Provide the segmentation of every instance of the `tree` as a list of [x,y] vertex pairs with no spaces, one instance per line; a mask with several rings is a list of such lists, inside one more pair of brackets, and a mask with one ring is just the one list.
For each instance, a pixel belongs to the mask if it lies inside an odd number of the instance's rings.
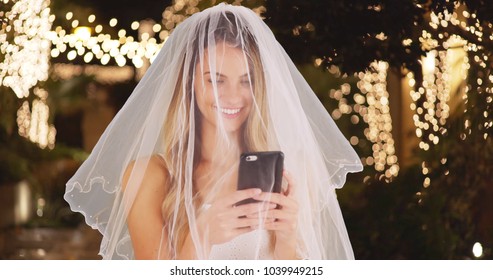
[[[491,29],[490,23],[493,12],[493,3],[483,0],[463,0],[459,1],[441,0],[404,0],[400,1],[386,0],[321,1],[283,0],[266,0],[266,6],[267,10],[265,14],[266,22],[273,30],[277,38],[294,60],[299,63],[311,62],[315,58],[323,58],[322,65],[326,67],[333,65],[338,66],[343,73],[351,74],[367,68],[370,63],[376,60],[387,61],[391,67],[399,69],[403,67],[419,74],[421,67],[419,60],[430,47],[422,45],[419,39],[423,30],[435,33],[429,23],[430,12],[440,13],[444,11],[453,12],[457,4],[466,5],[470,13],[475,13],[483,28]],[[477,39],[472,36],[465,30],[458,27],[448,26],[451,31],[477,43]],[[481,43],[491,47],[491,39]]]
[[[341,193],[341,203],[347,216],[349,232],[354,244],[356,256],[362,258],[461,259],[474,257],[471,252],[474,242],[479,241],[486,247],[483,258],[492,258],[493,230],[490,224],[493,212],[488,202],[493,196],[491,173],[493,169],[492,117],[493,47],[493,3],[483,0],[401,0],[308,1],[294,0],[266,0],[266,21],[289,54],[299,64],[311,63],[318,58],[323,70],[336,65],[343,74],[352,75],[368,68],[373,61],[386,61],[394,72],[399,74],[414,73],[415,86],[413,104],[424,112],[415,109],[415,123],[426,124],[426,129],[418,126],[421,143],[414,153],[417,164],[409,167],[390,183],[367,179],[365,187],[359,187],[356,194]],[[451,94],[459,97],[458,105],[451,110],[438,102],[438,95],[445,91],[437,81],[443,74],[440,68],[447,51],[460,48],[466,51],[465,64],[468,74],[463,86]],[[434,56],[430,79],[423,84],[422,58],[431,52]],[[444,112],[451,115],[433,124],[429,119],[439,119]],[[433,91],[428,91],[428,87],[435,87]],[[436,126],[436,130],[428,127]]]

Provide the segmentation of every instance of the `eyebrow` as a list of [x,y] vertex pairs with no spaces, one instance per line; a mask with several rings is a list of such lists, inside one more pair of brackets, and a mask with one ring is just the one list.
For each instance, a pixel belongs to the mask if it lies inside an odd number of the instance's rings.
[[[216,72],[216,76],[224,78],[227,78],[227,76],[223,74]],[[252,73],[246,73],[242,75],[241,74],[240,78],[246,77],[250,75],[251,77],[252,75]],[[211,74],[211,72],[210,71],[206,71],[205,73],[204,71],[204,75]]]

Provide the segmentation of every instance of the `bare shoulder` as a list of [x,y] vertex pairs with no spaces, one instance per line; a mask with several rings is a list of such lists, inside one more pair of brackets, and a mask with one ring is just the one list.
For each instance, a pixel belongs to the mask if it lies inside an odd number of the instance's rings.
[[166,258],[166,255],[159,255],[159,252],[167,252],[166,245],[167,242],[161,242],[165,222],[162,215],[162,204],[168,192],[168,172],[163,159],[158,154],[150,157],[139,159],[130,163],[126,169],[123,178],[122,184],[125,195],[132,203],[127,219],[127,223],[134,250],[136,259],[147,259]]
[[130,183],[131,177],[135,176],[136,181],[140,181],[141,187],[145,186],[145,188],[157,188],[161,190],[165,190],[166,183],[168,178],[168,171],[166,167],[165,163],[162,157],[158,155],[154,155],[149,157],[135,160],[133,161],[127,166],[123,176],[122,183],[123,191],[125,191],[129,183]]

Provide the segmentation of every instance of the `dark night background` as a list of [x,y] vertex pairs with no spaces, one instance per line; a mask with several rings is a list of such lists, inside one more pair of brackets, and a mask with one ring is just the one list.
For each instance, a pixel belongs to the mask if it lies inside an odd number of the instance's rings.
[[[486,35],[492,34],[493,1],[481,0],[354,0],[350,1],[332,0],[244,0],[241,4],[253,8],[263,3],[266,8],[265,21],[296,64],[328,110],[332,110],[338,106],[326,93],[328,88],[337,88],[347,82],[357,91],[354,74],[365,70],[375,60],[388,61],[391,72],[397,77],[402,77],[403,68],[415,72],[416,84],[422,84],[421,57],[431,50],[422,46],[419,39],[424,29],[435,37],[444,36],[443,42],[454,33],[483,48],[481,55],[487,58],[485,68],[473,63],[470,70],[468,99],[457,112],[447,120],[446,133],[439,144],[426,152],[416,147],[408,164],[401,167],[398,177],[388,180],[381,180],[382,174],[367,166],[362,174],[349,174],[347,185],[337,193],[357,259],[474,259],[471,250],[476,241],[484,246],[483,259],[493,259],[493,163],[493,129],[491,125],[493,80],[487,81],[493,70],[493,39],[481,40],[455,25],[434,29],[429,26],[430,12],[453,11],[456,4],[466,5],[470,12],[476,12],[479,23]],[[45,84],[55,90],[50,95],[54,113],[52,119],[58,129],[57,146],[53,151],[41,150],[15,134],[15,110],[7,112],[4,108],[18,108],[20,101],[9,99],[2,90],[0,129],[0,156],[11,159],[0,162],[0,184],[27,178],[35,187],[35,193],[41,193],[47,201],[46,215],[25,225],[3,228],[7,235],[0,235],[0,258],[16,258],[12,250],[2,254],[1,250],[7,239],[22,236],[23,230],[39,228],[74,229],[84,224],[80,215],[71,213],[62,198],[66,181],[76,169],[88,151],[83,151],[82,130],[83,110],[92,103],[88,94],[93,86],[91,77],[81,76],[65,83],[49,80]],[[89,14],[96,14],[96,24],[106,25],[111,18],[118,18],[118,26],[104,31],[115,34],[121,27],[131,34],[130,23],[149,18],[160,23],[164,9],[173,1],[127,0],[51,0],[52,13],[56,15],[54,26],[60,25],[68,29],[65,14],[72,10],[83,26]],[[100,86],[109,93],[105,105],[117,112],[137,82],[131,81],[125,83]],[[336,122],[346,136],[356,135],[363,139],[364,122],[353,126],[347,117]],[[423,187],[422,161],[429,163],[432,185],[427,188]],[[371,143],[363,141],[356,148],[359,155],[371,154]],[[67,167],[58,173],[54,173],[54,166],[62,161]],[[217,1],[205,0],[197,6],[202,9]],[[335,75],[327,71],[332,66],[337,66],[342,73]],[[315,58],[321,59],[321,68],[312,67]],[[375,38],[382,32],[388,37],[383,41]],[[475,61],[476,52],[469,52],[469,61]],[[402,45],[404,39],[413,39],[409,45]],[[463,126],[466,121],[475,124],[469,128]],[[65,58],[56,58],[53,62],[66,62]],[[401,98],[392,91],[390,98]],[[449,159],[444,163],[439,162],[443,157]],[[475,81],[484,79],[482,86]],[[348,99],[355,94],[353,89]]]

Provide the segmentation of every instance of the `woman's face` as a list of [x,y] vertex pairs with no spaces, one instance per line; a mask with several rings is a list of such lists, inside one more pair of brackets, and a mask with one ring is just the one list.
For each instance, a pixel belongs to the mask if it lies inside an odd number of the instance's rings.
[[[208,54],[209,50],[205,48],[203,60],[198,62],[195,69],[194,85],[196,102],[202,117],[202,129],[216,129],[221,123],[219,120],[220,117],[226,132],[238,132],[249,115],[252,106],[253,96],[253,80],[251,84],[252,73],[249,73],[249,69],[242,50],[237,48],[228,46],[227,43],[218,43],[213,51],[216,56],[209,58]],[[215,73],[212,73],[211,64],[215,64]],[[217,93],[217,100],[215,96],[214,87],[216,87]]]

